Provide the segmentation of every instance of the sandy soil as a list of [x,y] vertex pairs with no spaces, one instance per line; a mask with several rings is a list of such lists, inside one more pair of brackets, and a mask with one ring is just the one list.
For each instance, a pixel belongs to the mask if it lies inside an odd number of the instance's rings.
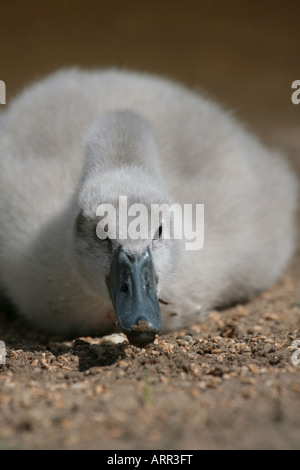
[[[123,336],[106,338],[67,338],[49,337],[4,312],[0,313],[0,337],[7,345],[6,365],[0,365],[0,449],[280,449],[300,449],[300,365],[292,364],[292,343],[300,337],[300,260],[299,249],[292,264],[280,283],[250,302],[219,312],[214,312],[201,324],[160,337],[146,349],[139,349],[127,343]],[[29,81],[62,66],[78,64],[84,66],[118,65],[165,74],[194,87],[199,85],[232,109],[268,143],[288,150],[296,171],[300,171],[299,107],[290,104],[291,82],[299,77],[297,61],[300,37],[297,2],[256,2],[231,0],[227,2],[160,2],[156,8],[152,2],[114,2],[72,1],[72,9],[67,2],[26,0],[16,8],[11,2],[1,6],[0,33],[1,79],[7,83],[7,101]]]
[[213,449],[274,448],[298,449],[300,441],[300,365],[292,364],[292,344],[300,335],[300,308],[299,281],[290,274],[280,284],[251,302],[220,312],[214,312],[200,325],[159,337],[154,344],[145,349],[130,346],[123,335],[95,338],[86,337],[69,340],[63,338],[49,337],[38,331],[34,331],[18,319],[12,320],[1,314],[1,335],[7,346],[6,365],[0,366],[0,448],[43,449]]

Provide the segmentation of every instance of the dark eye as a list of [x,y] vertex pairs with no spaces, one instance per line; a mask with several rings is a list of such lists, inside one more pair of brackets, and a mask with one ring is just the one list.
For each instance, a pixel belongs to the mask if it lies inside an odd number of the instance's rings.
[[76,219],[74,226],[74,230],[77,237],[79,238],[85,235],[86,233],[86,216],[85,218],[82,211],[80,211]]
[[153,239],[156,240],[161,239],[162,235],[162,225],[160,225],[155,234]]

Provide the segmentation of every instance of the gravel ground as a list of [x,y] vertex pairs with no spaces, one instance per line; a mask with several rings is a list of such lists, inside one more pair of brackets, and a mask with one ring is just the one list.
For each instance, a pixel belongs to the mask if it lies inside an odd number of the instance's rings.
[[299,282],[291,272],[275,287],[248,303],[219,312],[213,312],[200,324],[181,331],[159,336],[152,345],[143,349],[130,345],[122,334],[99,338],[83,337],[71,340],[45,336],[41,331],[34,331],[17,318],[13,320],[2,314],[0,318],[1,338],[7,345],[6,365],[0,366],[0,449],[217,449],[270,448],[300,449],[300,365],[292,364],[292,343],[300,337],[300,307]]

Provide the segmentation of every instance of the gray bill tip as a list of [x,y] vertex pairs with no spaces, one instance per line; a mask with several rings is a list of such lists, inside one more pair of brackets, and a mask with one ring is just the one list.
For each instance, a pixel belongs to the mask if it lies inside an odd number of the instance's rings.
[[137,324],[132,327],[126,334],[130,343],[131,343],[137,346],[143,347],[153,342],[157,334],[157,330],[151,328],[149,324],[145,321],[144,320],[140,320]]

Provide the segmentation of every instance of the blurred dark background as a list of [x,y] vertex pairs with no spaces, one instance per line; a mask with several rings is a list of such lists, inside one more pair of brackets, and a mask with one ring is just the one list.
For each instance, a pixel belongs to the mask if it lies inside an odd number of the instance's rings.
[[234,0],[164,0],[158,1],[122,0],[0,0],[0,78],[7,83],[7,105],[13,96],[32,80],[41,77],[58,68],[74,65],[85,67],[118,66],[157,73],[177,80],[196,89],[203,90],[231,110],[266,140],[289,149],[297,166],[297,152],[300,148],[299,138],[300,105],[296,106],[291,103],[291,82],[300,78],[300,2],[293,0],[280,1]]

